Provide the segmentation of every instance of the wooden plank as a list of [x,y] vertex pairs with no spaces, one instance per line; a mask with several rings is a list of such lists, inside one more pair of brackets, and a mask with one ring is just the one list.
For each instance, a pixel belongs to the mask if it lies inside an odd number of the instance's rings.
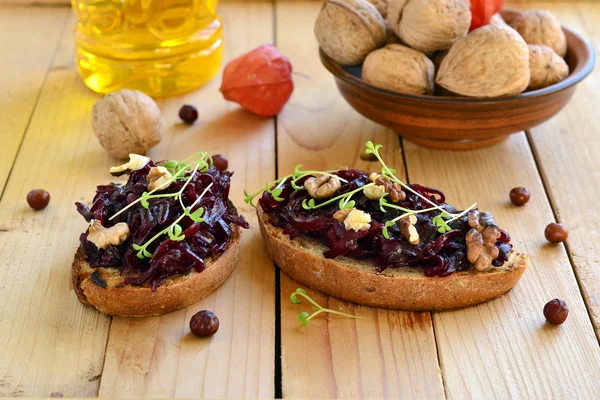
[[0,145],[2,156],[0,160],[0,196],[4,188],[41,88],[69,12],[69,9],[51,9],[45,10],[20,7],[7,7],[0,9],[0,54],[2,54],[2,63],[0,63],[0,85],[2,92],[0,100]]
[[[598,136],[600,95],[598,91],[600,84],[600,72],[597,67],[588,78],[578,85],[576,93],[564,110],[551,120],[531,130],[530,138],[535,150],[537,160],[543,173],[547,188],[550,190],[553,204],[559,220],[569,228],[569,236],[567,244],[597,335],[600,335],[600,272],[598,268],[600,249],[600,232],[596,223],[600,218],[600,157],[600,143]],[[557,15],[562,23],[585,35],[597,50],[600,45],[600,4],[584,4],[575,6],[542,4],[534,3],[531,7],[548,9]]]
[[[70,268],[79,235],[85,228],[85,222],[77,216],[73,204],[76,200],[90,201],[97,183],[108,180],[107,169],[113,162],[100,147],[91,133],[90,109],[98,97],[86,89],[74,69],[72,61],[72,51],[58,52],[42,92],[0,206],[0,279],[2,290],[0,303],[0,396],[48,396],[53,392],[60,392],[67,396],[93,396],[97,394],[108,330],[109,319],[78,302],[72,291],[70,280]],[[51,193],[51,204],[43,211],[35,212],[26,205],[25,196],[30,189],[42,187]],[[65,33],[74,27],[72,23],[66,26]],[[62,40],[71,43],[68,33]],[[47,15],[54,15],[59,11],[51,10]]]
[[[282,273],[280,281],[281,293],[282,395],[287,398],[349,398],[353,397],[374,398],[442,398],[444,393],[438,364],[430,313],[406,313],[352,305],[313,291],[308,291],[320,304],[364,316],[360,321],[336,318],[318,318],[303,328],[296,322],[296,315],[307,308],[291,304],[288,295],[300,286]],[[361,117],[347,105],[336,90],[333,79],[319,63],[316,40],[312,39],[312,28],[321,3],[301,1],[277,3],[277,44],[279,49],[290,58],[295,70],[308,77],[297,76],[295,92],[278,120],[278,174],[282,176],[291,172],[299,162],[307,167],[323,170],[348,166],[370,170],[372,164],[361,160],[360,156],[364,151],[364,142],[371,139],[385,145],[385,157],[403,175],[403,161],[397,138],[387,130]]]
[[[547,245],[543,233],[545,225],[554,219],[525,136],[522,132],[512,136],[508,141],[488,149],[467,152],[433,151],[406,142],[406,160],[411,181],[443,189],[449,202],[459,207],[465,207],[477,200],[480,209],[493,212],[496,222],[510,233],[516,250],[531,255],[531,266],[511,293],[488,303],[458,311],[433,314],[435,331],[445,387],[449,398],[593,398],[600,387],[600,351],[567,255],[562,246]],[[547,325],[542,312],[545,303],[554,298],[564,299],[570,310],[568,320],[559,327]],[[531,201],[524,207],[513,206],[507,197],[510,189],[516,186],[525,186],[532,192]]]
[[[103,397],[265,398],[274,396],[274,283],[274,271],[270,260],[266,257],[253,209],[243,212],[253,228],[244,232],[237,271],[219,290],[191,307],[161,317],[140,319],[115,318],[112,323],[99,395]],[[170,128],[166,138],[153,152],[161,157],[183,158],[193,152],[203,150],[228,155],[230,168],[235,171],[231,193],[232,201],[239,206],[243,205],[243,189],[253,187],[258,182],[273,180],[275,175],[274,132],[274,120],[256,117],[225,101],[219,92],[220,78],[216,78],[200,90],[181,96],[160,101],[159,105]],[[272,39],[272,5],[266,3],[232,2],[221,5],[220,11],[227,29],[226,58],[232,58]],[[188,325],[191,315],[202,309],[208,309],[216,313],[220,321],[219,332],[212,339],[202,340],[191,336]],[[196,104],[201,117],[192,128],[180,123],[176,112],[183,103]]]

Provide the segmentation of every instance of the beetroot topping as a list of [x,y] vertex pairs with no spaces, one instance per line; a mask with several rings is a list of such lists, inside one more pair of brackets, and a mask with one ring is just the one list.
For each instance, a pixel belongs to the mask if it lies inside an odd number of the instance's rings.
[[[361,189],[352,196],[354,207],[371,215],[370,229],[364,231],[346,230],[343,223],[333,217],[339,210],[339,203],[336,201],[322,207],[308,210],[301,205],[311,198],[306,190],[294,190],[290,179],[281,185],[280,201],[275,200],[273,195],[265,190],[258,202],[273,225],[281,228],[292,239],[305,235],[319,241],[329,248],[323,255],[328,258],[343,256],[359,259],[373,258],[378,274],[388,268],[410,266],[423,267],[425,276],[447,276],[454,272],[473,268],[467,257],[466,234],[471,229],[467,221],[467,213],[447,225],[451,228],[444,233],[440,233],[440,228],[434,224],[433,219],[441,213],[437,210],[413,214],[418,218],[415,226],[420,238],[419,245],[412,245],[401,234],[397,223],[387,228],[389,239],[384,238],[384,230],[386,222],[405,213],[400,209],[384,207],[385,211],[380,208],[380,201],[367,198]],[[459,213],[455,208],[445,203],[445,196],[440,190],[414,184],[408,186],[423,197],[408,191],[405,199],[395,205],[412,210],[423,210],[433,207],[424,198],[428,199],[449,213]],[[333,174],[345,180],[335,195],[351,192],[370,183],[368,173],[355,169],[344,169]],[[502,266],[507,260],[511,247],[509,234],[501,230],[502,234],[495,246],[499,248],[499,255],[493,262],[493,266]],[[300,187],[308,177],[305,176],[294,183]]]
[[[88,221],[97,220],[107,229],[122,221],[128,225],[130,233],[126,240],[118,246],[110,245],[105,248],[99,248],[87,238],[87,232],[80,236],[81,247],[91,268],[104,267],[117,268],[125,277],[125,283],[140,286],[149,285],[154,292],[165,280],[176,275],[185,275],[192,271],[202,272],[210,258],[224,252],[232,236],[232,224],[248,229],[248,222],[238,212],[229,200],[230,180],[232,172],[221,170],[212,165],[206,153],[199,153],[200,160],[189,164],[172,161],[159,163],[149,162],[140,169],[131,172],[126,185],[112,184],[98,186],[91,209],[81,203],[76,203],[78,212]],[[147,178],[151,171],[161,174],[162,181],[158,181],[156,191],[149,190]]]
[[302,171],[302,165],[298,165],[292,174],[282,177],[254,194],[246,194],[245,202],[253,206],[253,199],[260,195],[258,202],[268,217],[269,223],[282,229],[292,240],[302,235],[315,239],[327,247],[324,256],[328,258],[343,256],[359,259],[373,259],[376,273],[380,273],[389,268],[410,266],[423,268],[425,276],[448,276],[454,272],[474,268],[480,271],[504,265],[512,248],[509,235],[495,224],[491,214],[477,211],[475,203],[461,212],[446,203],[445,196],[440,190],[416,184],[407,185],[396,176],[394,170],[386,165],[379,151],[382,146],[368,141],[365,153],[381,164],[381,173],[368,173],[355,169],[343,169],[335,171]]

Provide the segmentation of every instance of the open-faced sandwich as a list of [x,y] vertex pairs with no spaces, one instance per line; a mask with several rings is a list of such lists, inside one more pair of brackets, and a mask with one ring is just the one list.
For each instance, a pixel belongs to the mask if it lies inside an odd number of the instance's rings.
[[110,169],[113,175],[129,174],[127,183],[123,185],[112,183],[98,187],[91,208],[76,202],[77,210],[90,224],[86,232],[82,234],[72,267],[73,285],[78,298],[83,304],[92,305],[105,314],[124,316],[145,316],[162,314],[185,307],[196,302],[218,288],[232,272],[237,261],[241,228],[249,228],[248,224],[228,199],[232,172],[218,169],[206,153],[199,153],[181,162],[173,161],[155,163],[146,157],[131,153],[129,163]]
[[381,173],[369,173],[355,169],[343,169],[331,171],[302,171],[299,165],[293,173],[267,185],[265,190],[246,197],[246,202],[252,205],[254,198],[262,193],[257,206],[258,218],[268,253],[284,272],[297,282],[330,295],[359,304],[403,310],[444,310],[474,305],[497,297],[507,292],[516,284],[528,265],[528,256],[513,252],[509,234],[497,226],[490,213],[477,211],[476,203],[461,212],[445,202],[445,195],[439,190],[415,184],[407,185],[395,176],[395,171],[386,165],[379,154],[379,146],[367,141],[367,152],[377,158],[382,167]]

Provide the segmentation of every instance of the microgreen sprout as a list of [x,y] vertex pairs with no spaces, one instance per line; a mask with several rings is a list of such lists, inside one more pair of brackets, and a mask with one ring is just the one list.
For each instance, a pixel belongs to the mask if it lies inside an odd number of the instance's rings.
[[300,298],[301,297],[309,301],[313,305],[312,309],[316,311],[309,315],[307,312],[302,312],[298,314],[297,318],[298,322],[302,325],[306,325],[316,316],[322,313],[329,313],[338,315],[350,318],[358,319],[362,319],[362,316],[357,316],[350,314],[325,308],[321,306],[317,303],[307,294],[306,290],[301,288],[297,288],[290,296],[290,301],[294,304],[301,304],[302,302]]
[[147,250],[148,246],[162,235],[167,234],[172,241],[180,241],[185,239],[185,237],[182,233],[182,227],[178,224],[183,218],[187,216],[195,222],[203,222],[204,220],[202,217],[204,213],[204,209],[201,207],[194,211],[192,211],[193,209],[199,202],[213,185],[211,182],[198,197],[189,207],[185,207],[183,212],[173,223],[162,230],[142,245],[132,244],[133,249],[137,251],[136,256],[141,259],[152,257],[152,253]]
[[[206,152],[201,152],[193,155],[180,162],[172,160],[162,164],[166,168],[172,171],[172,176],[165,184],[160,186],[149,192],[143,192],[141,197],[132,202],[120,210],[109,218],[110,221],[139,202],[144,208],[148,209],[150,204],[149,200],[157,198],[172,197],[179,200],[183,209],[184,207],[181,198],[183,192],[186,187],[193,178],[196,172],[206,172],[212,163],[211,157]],[[166,185],[167,186],[179,179],[186,179],[186,182],[182,188],[176,193],[153,194]],[[199,160],[191,165],[184,162],[196,157],[200,157]],[[187,178],[184,178],[184,173],[192,168],[192,171]]]
[[363,190],[368,187],[376,185],[374,183],[370,183],[347,193],[345,193],[327,200],[327,201],[317,204],[313,198],[309,199],[304,199],[302,203],[302,207],[307,210],[316,209],[335,202],[339,201],[338,205],[340,210],[348,208],[354,208],[355,202],[351,199],[353,195]]
[[266,184],[264,189],[262,189],[253,194],[250,194],[244,189],[245,202],[253,207],[256,207],[253,201],[257,196],[265,191],[271,195],[273,199],[279,202],[283,201],[284,199],[280,197],[283,190],[283,186],[289,179],[292,186],[295,190],[305,190],[304,186],[297,185],[296,182],[304,177],[314,175],[326,175],[331,177],[336,176],[342,183],[347,183],[347,180],[334,175],[335,170],[329,171],[301,171],[302,164],[296,165],[294,173],[287,175],[272,182]]

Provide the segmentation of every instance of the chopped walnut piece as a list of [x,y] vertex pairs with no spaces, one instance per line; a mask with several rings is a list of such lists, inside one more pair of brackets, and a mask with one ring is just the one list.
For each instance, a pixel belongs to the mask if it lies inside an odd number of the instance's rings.
[[304,186],[310,196],[316,199],[324,199],[333,196],[336,192],[341,186],[341,182],[337,176],[321,175],[317,177],[311,177],[306,180]]
[[162,166],[153,167],[149,172],[146,178],[147,182],[149,182],[148,189],[149,191],[158,190],[163,190],[169,187],[171,182],[172,176],[168,169]]
[[338,221],[343,222],[346,218],[352,209],[342,209],[344,210],[340,210],[336,211],[333,215],[333,218]]
[[371,200],[378,200],[383,197],[387,194],[385,187],[386,186],[380,185],[376,185],[372,186],[368,186],[363,189],[363,192],[366,197]]
[[474,266],[479,271],[483,271],[490,267],[492,261],[497,258],[499,254],[499,250],[495,245],[496,241],[500,238],[501,234],[499,229],[493,220],[491,212],[483,212],[479,213],[476,209],[468,214],[468,221],[469,225],[472,229],[466,234],[467,254],[467,258]]
[[488,226],[497,226],[492,217],[492,214],[488,212],[481,212],[480,214],[478,210],[471,210],[468,215],[468,223],[471,228],[475,229],[479,232],[481,232]]
[[355,208],[350,209],[345,209],[337,211],[333,216],[333,218],[341,222],[343,222],[346,230],[364,231],[370,229],[371,216],[363,211]]
[[369,180],[373,182],[377,185],[383,186],[388,194],[392,202],[397,203],[406,199],[406,195],[402,188],[399,184],[388,179],[377,173],[373,172],[369,177]]
[[118,223],[109,228],[103,227],[100,221],[94,219],[90,221],[90,226],[88,230],[87,240],[95,244],[100,249],[105,249],[110,245],[119,245],[125,241],[129,235],[130,232],[127,224],[123,222]]
[[415,226],[417,221],[417,217],[413,214],[405,217],[396,222],[403,237],[408,240],[409,243],[413,245],[418,245],[420,241],[420,238]]
[[148,157],[132,153],[129,156],[129,162],[126,163],[119,166],[113,167],[110,168],[110,173],[118,175],[127,171],[134,171],[142,169],[150,160]]

